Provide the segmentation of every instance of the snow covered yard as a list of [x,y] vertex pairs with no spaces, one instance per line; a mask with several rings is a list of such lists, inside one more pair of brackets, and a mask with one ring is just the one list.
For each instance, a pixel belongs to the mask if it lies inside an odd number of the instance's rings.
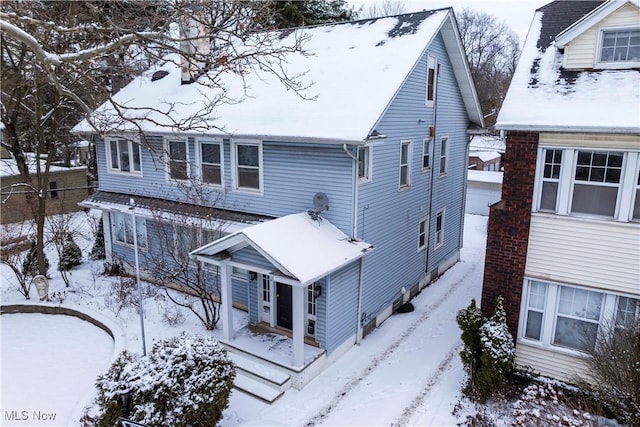
[[2,364],[2,418],[0,424],[4,426],[37,425],[66,426],[74,421],[70,416],[79,415],[76,411],[77,405],[86,400],[86,396],[91,394],[97,375],[101,374],[108,368],[114,349],[114,340],[106,332],[83,320],[65,315],[31,314],[3,314],[1,328]]
[[[455,321],[455,313],[468,305],[471,299],[480,297],[483,270],[487,217],[466,214],[464,248],[459,262],[412,300],[416,311],[392,316],[358,345],[351,348],[302,390],[290,390],[272,404],[268,405],[237,390],[233,391],[220,426],[259,425],[455,425],[484,409],[472,404],[460,394],[465,375],[458,353],[460,349],[460,332]],[[106,333],[75,318],[70,325],[44,320],[55,316],[27,318],[22,315],[2,315],[0,319],[2,323],[2,425],[67,425],[75,404],[90,405],[96,390],[87,391],[95,381],[96,376],[108,368],[103,361],[111,357],[114,343]],[[139,316],[133,306],[117,309],[112,296],[120,281],[119,277],[101,276],[102,262],[85,260],[82,265],[72,270],[71,286],[66,288],[56,269],[57,256],[54,250],[48,252],[51,280],[51,292],[56,292],[56,304],[78,304],[100,312],[121,326],[126,334],[126,345],[129,351],[141,353]],[[158,340],[173,337],[184,331],[221,337],[221,330],[207,331],[189,312],[182,313],[169,303],[155,287],[146,284],[144,293],[145,327],[148,349]],[[86,255],[93,245],[92,214],[76,213],[73,223],[79,237],[76,241]],[[18,293],[10,270],[3,264],[0,268],[2,304],[23,303],[25,298]],[[484,408],[497,425],[511,425],[515,408],[512,401]],[[56,419],[38,424],[28,421],[6,420],[7,411],[26,410],[31,418],[35,409],[57,414]],[[235,312],[236,330],[247,323],[245,312]],[[37,332],[45,335],[44,347],[32,348],[40,340],[32,338]],[[85,390],[75,399],[66,389]],[[518,408],[520,416],[531,403],[523,402]],[[32,288],[30,297],[37,301],[37,292]],[[10,352],[7,348],[25,349],[19,352]],[[73,371],[65,371],[63,366],[73,366]],[[83,362],[70,361],[77,355]],[[14,371],[14,364],[22,369]],[[570,425],[596,425],[587,423]],[[15,394],[9,390],[21,390]]]

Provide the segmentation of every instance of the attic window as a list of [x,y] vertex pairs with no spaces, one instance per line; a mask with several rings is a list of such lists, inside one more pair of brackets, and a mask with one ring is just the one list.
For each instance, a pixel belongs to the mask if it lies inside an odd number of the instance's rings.
[[640,61],[640,29],[636,29],[630,30],[624,30],[602,31],[600,58],[600,62],[604,63],[621,62],[636,62]]

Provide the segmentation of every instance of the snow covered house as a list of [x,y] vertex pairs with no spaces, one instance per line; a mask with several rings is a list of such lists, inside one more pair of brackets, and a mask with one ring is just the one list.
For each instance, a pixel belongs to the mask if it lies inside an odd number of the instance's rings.
[[[312,55],[287,57],[289,66],[314,82],[309,91],[318,97],[308,101],[285,89],[270,76],[244,76],[252,95],[239,102],[217,106],[218,130],[173,133],[169,125],[159,126],[153,109],[173,104],[176,121],[198,102],[214,98],[216,94],[194,83],[181,85],[180,67],[171,62],[149,71],[121,90],[115,97],[138,114],[148,111],[136,131],[131,127],[95,136],[100,189],[82,204],[103,211],[108,258],[134,262],[130,198],[134,197],[140,252],[152,253],[160,227],[152,211],[163,210],[169,222],[194,202],[182,192],[197,180],[208,196],[196,203],[211,208],[204,219],[193,218],[193,230],[174,224],[177,243],[186,235],[197,236],[187,250],[212,271],[212,286],[219,286],[225,342],[231,346],[238,342],[230,302],[248,312],[249,323],[292,338],[292,360],[285,361],[288,367],[302,373],[310,364],[327,363],[366,335],[431,281],[460,259],[469,135],[485,126],[452,9],[447,8],[398,16],[311,27],[282,32],[283,43],[302,32],[309,38],[303,48]],[[141,149],[141,138],[169,156],[168,162],[159,161],[152,150]],[[111,116],[108,104],[96,111],[95,118]],[[84,121],[74,131],[81,134],[92,132]],[[221,223],[222,238],[214,238]],[[228,76],[230,87],[239,82]],[[309,351],[310,345],[321,351]]]
[[497,127],[507,133],[502,200],[491,207],[481,308],[491,314],[498,296],[504,295],[509,327],[516,340],[516,362],[547,376],[571,382],[579,375],[587,376],[583,357],[609,324],[627,325],[640,319],[640,11],[638,1],[553,1],[536,11],[514,76],[498,118]]

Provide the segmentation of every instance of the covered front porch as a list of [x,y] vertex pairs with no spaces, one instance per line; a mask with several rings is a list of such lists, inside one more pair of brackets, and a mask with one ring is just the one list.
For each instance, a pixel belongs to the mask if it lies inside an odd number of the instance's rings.
[[280,329],[290,334],[291,346],[288,364],[292,369],[302,369],[323,350],[322,339],[315,341],[318,347],[305,345],[305,338],[315,338],[316,327],[321,327],[322,320],[316,311],[320,299],[330,286],[330,274],[359,260],[373,248],[371,244],[351,239],[328,221],[317,214],[313,215],[305,212],[286,216],[248,227],[217,240],[191,252],[192,257],[202,262],[216,266],[219,272],[221,305],[221,318],[224,340],[228,346],[237,346],[237,342],[245,342],[246,337],[234,329],[232,304],[234,291],[232,277],[236,268],[247,272],[249,281],[249,324],[265,324],[276,332]]

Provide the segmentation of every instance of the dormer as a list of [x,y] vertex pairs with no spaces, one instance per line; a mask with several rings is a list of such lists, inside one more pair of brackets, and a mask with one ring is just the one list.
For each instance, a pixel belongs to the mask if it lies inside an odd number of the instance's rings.
[[566,69],[571,70],[600,69],[623,69],[640,68],[640,0],[608,0],[559,34],[555,40],[556,47],[564,50],[563,62],[562,66]]

